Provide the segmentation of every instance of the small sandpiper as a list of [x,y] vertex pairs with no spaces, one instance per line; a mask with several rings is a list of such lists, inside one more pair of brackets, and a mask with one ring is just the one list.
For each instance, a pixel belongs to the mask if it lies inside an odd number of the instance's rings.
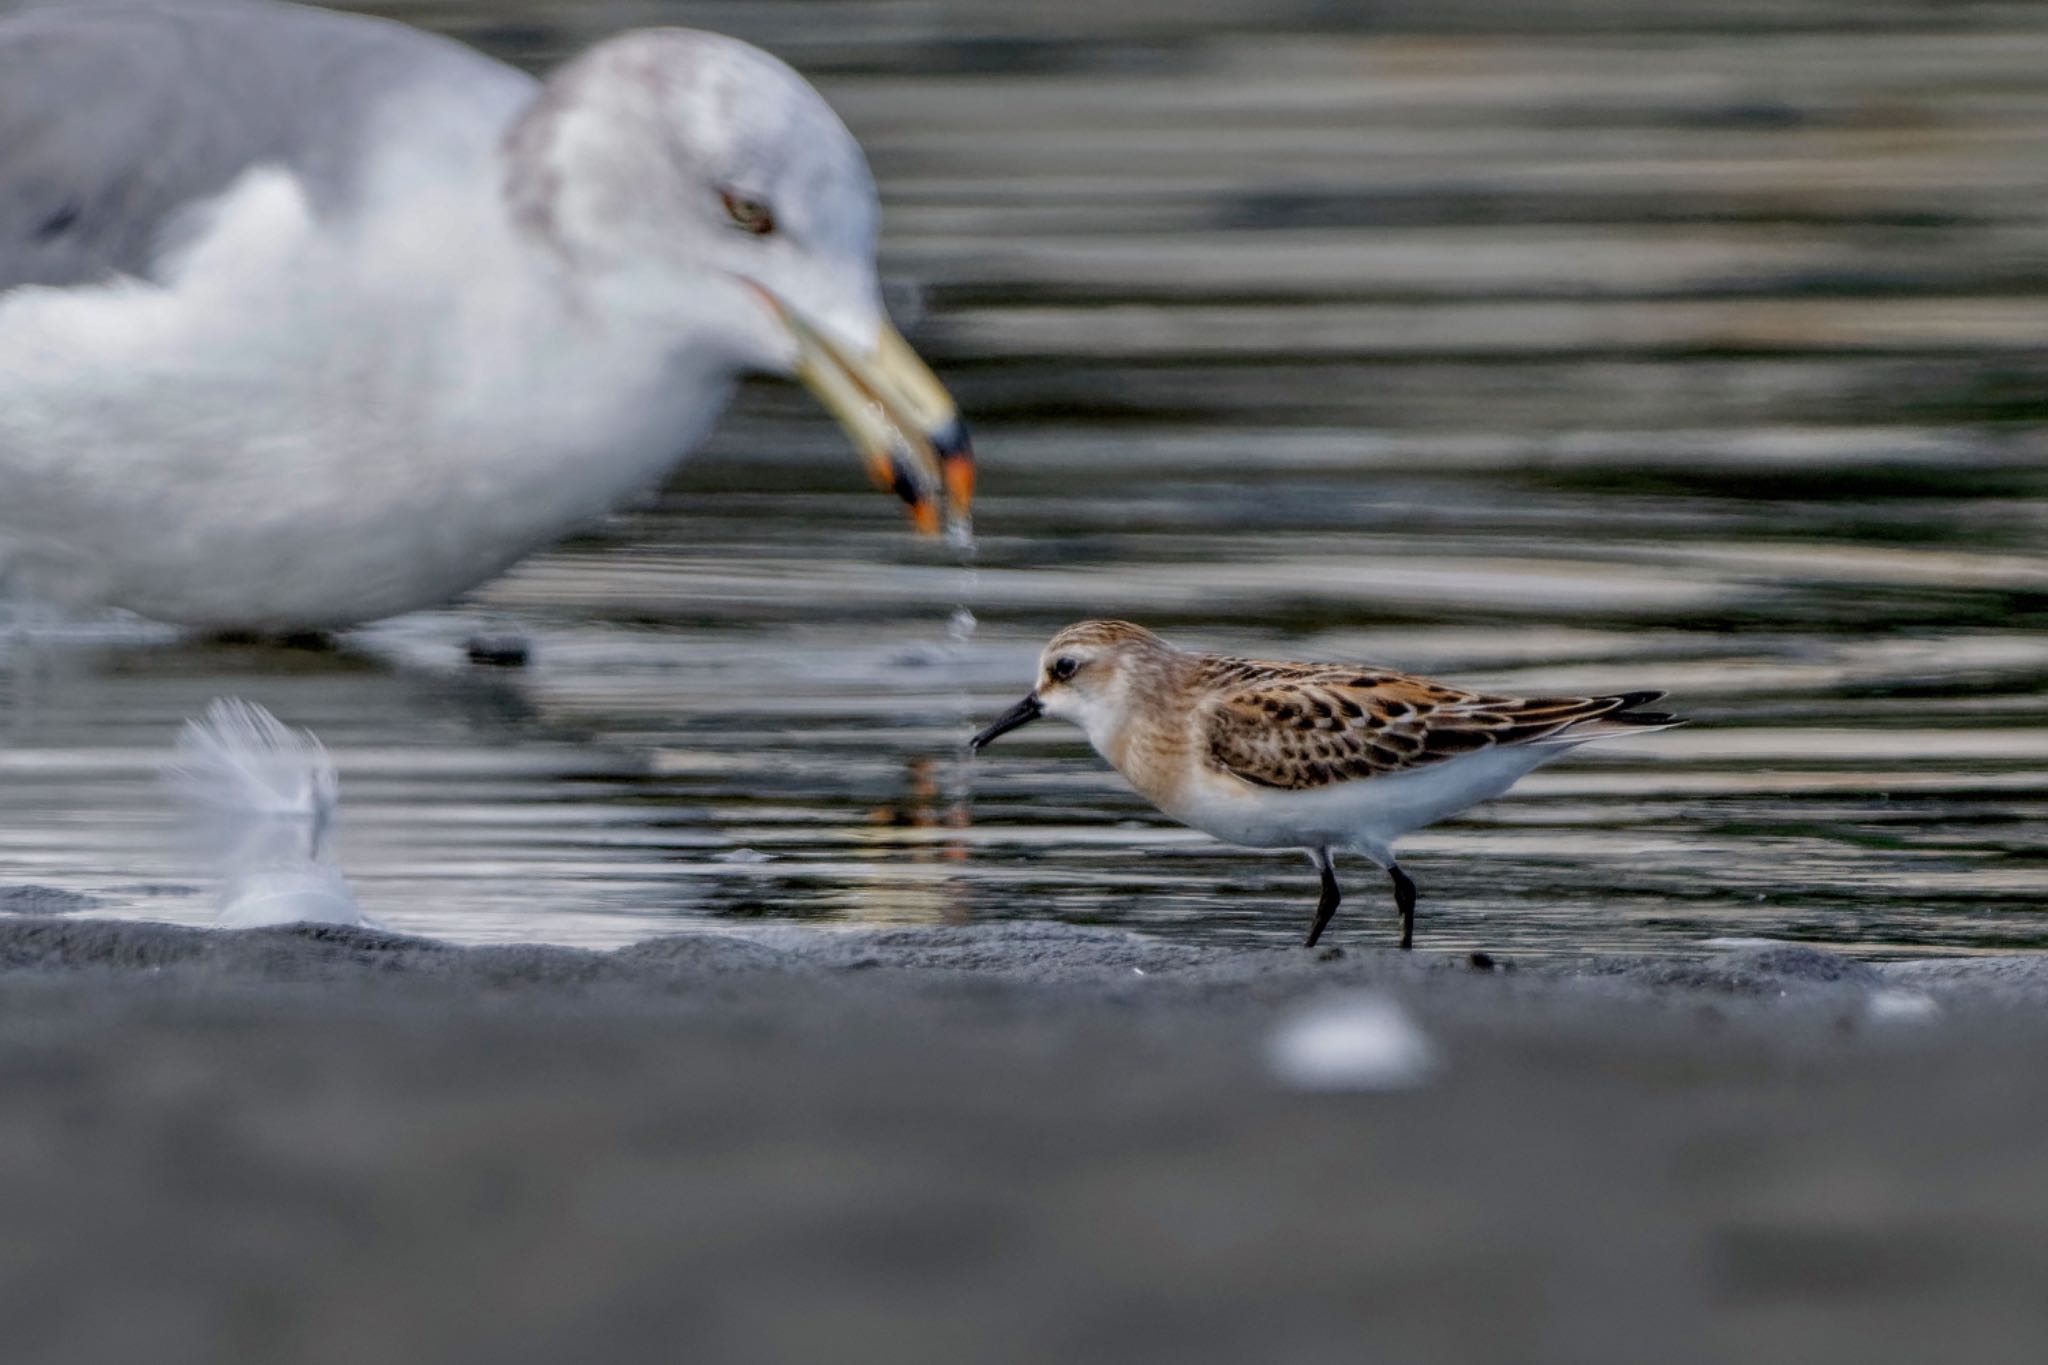
[[1096,620],[1066,627],[1045,646],[1034,690],[971,740],[976,753],[1004,733],[1047,715],[1071,721],[1135,789],[1168,815],[1224,841],[1251,847],[1303,847],[1321,874],[1321,894],[1305,944],[1315,946],[1341,900],[1332,854],[1340,848],[1360,853],[1391,874],[1400,919],[1400,948],[1412,947],[1416,887],[1394,858],[1393,845],[1401,836],[1503,793],[1526,773],[1585,742],[1681,724],[1672,714],[1640,710],[1664,693],[1643,691],[1588,697],[1515,698],[1478,693],[1377,666],[1274,662],[1184,651],[1129,622]]

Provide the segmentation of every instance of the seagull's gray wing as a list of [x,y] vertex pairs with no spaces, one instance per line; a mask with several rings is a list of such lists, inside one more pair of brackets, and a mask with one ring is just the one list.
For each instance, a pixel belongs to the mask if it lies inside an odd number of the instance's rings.
[[0,19],[0,292],[24,284],[69,284],[121,273],[147,277],[179,210],[216,194],[251,166],[274,163],[296,173],[318,213],[346,213],[373,129],[390,129],[370,116],[380,103],[424,84],[473,96],[488,116],[511,112],[531,97],[532,79],[458,44],[388,21],[266,2],[203,0],[199,3],[32,9]]

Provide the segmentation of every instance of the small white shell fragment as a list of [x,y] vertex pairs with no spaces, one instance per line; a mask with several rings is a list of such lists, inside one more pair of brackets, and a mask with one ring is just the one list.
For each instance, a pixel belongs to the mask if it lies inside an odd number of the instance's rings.
[[1278,1024],[1267,1042],[1266,1059],[1275,1076],[1285,1084],[1301,1089],[1371,1091],[1413,1087],[1426,1081],[1441,1065],[1438,1049],[1398,1003],[1373,991],[1356,991],[1315,1001],[1291,1013]]
[[1941,1014],[1940,1004],[1932,997],[1916,990],[1885,989],[1873,992],[1866,1002],[1865,1011],[1867,1019],[1872,1023],[1893,1024],[1913,1024],[1930,1022]]

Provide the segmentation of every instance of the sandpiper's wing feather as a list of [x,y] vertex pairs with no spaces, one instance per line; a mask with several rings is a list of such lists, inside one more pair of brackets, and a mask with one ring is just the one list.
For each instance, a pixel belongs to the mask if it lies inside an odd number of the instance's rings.
[[1625,729],[1654,728],[1675,723],[1672,716],[1636,710],[1663,694],[1643,692],[1594,697],[1511,698],[1472,692],[1378,667],[1288,664],[1217,657],[1206,662],[1203,683],[1212,694],[1198,719],[1209,762],[1251,784],[1283,790],[1303,790],[1409,771],[1486,748],[1552,742],[1570,743]]

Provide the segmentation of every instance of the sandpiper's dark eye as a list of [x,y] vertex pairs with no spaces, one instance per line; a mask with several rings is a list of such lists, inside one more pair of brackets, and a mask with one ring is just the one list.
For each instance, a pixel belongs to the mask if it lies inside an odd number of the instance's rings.
[[1079,665],[1075,659],[1069,656],[1063,656],[1055,661],[1050,671],[1051,678],[1057,682],[1064,682],[1072,678],[1078,669]]
[[774,231],[775,221],[772,210],[765,202],[728,190],[721,190],[721,198],[726,211],[735,226],[754,235],[766,235]]

